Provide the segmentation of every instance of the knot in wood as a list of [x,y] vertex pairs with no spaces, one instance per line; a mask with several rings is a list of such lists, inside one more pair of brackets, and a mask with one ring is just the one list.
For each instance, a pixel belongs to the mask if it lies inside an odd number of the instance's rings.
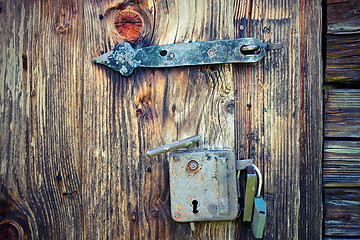
[[0,239],[17,240],[23,239],[23,230],[21,226],[19,224],[12,220],[3,220],[0,224]]
[[132,43],[136,41],[141,35],[143,31],[143,19],[138,12],[131,10],[124,10],[118,12],[115,18],[114,24],[116,29],[119,34],[125,41],[132,42]]
[[56,32],[60,34],[66,34],[68,31],[71,25],[67,23],[63,25],[61,24],[57,24],[56,27]]

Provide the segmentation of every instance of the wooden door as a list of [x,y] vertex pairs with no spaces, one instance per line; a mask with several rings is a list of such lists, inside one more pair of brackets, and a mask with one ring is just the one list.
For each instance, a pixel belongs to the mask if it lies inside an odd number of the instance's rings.
[[[168,159],[166,154],[149,159],[144,155],[147,149],[197,134],[204,137],[198,148],[234,150],[238,159],[251,157],[264,173],[264,196],[269,211],[265,233],[265,239],[318,239],[322,236],[321,157],[322,136],[321,59],[321,1],[289,0],[274,1],[252,0],[153,0],[132,0],[124,1],[102,0],[65,0],[51,1],[29,0],[1,0],[0,5],[0,36],[2,44],[0,56],[1,164],[0,174],[1,192],[1,228],[16,236],[21,235],[26,239],[252,239],[249,226],[238,221],[195,223],[195,232],[191,231],[188,223],[175,223],[170,215]],[[117,72],[91,62],[92,58],[110,50],[119,42],[130,41],[136,47],[164,44],[238,38],[256,37],[265,42],[283,42],[284,48],[279,51],[269,52],[265,59],[255,64],[229,64],[161,69],[137,69],[130,77],[123,77]]]

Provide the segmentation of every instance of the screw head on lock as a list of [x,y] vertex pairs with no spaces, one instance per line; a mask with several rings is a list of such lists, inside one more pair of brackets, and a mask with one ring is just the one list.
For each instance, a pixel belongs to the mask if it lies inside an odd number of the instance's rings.
[[189,171],[193,172],[199,169],[200,165],[199,164],[196,160],[191,160],[189,161],[187,166],[188,166]]

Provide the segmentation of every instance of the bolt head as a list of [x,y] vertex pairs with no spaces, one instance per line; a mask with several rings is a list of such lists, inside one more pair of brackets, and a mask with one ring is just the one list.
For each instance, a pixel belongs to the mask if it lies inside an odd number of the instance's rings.
[[208,52],[208,54],[210,57],[214,57],[215,55],[215,51],[212,49],[211,48]]
[[176,212],[175,214],[174,212],[174,217],[175,219],[179,219],[181,216],[182,215],[178,212]]
[[194,171],[198,169],[199,167],[199,163],[195,160],[190,160],[188,163],[188,167],[190,171]]

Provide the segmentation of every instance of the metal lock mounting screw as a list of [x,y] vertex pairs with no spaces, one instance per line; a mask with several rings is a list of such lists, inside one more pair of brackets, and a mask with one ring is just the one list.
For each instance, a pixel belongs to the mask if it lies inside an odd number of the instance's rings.
[[199,163],[195,160],[190,160],[188,164],[188,169],[193,172],[199,168]]

